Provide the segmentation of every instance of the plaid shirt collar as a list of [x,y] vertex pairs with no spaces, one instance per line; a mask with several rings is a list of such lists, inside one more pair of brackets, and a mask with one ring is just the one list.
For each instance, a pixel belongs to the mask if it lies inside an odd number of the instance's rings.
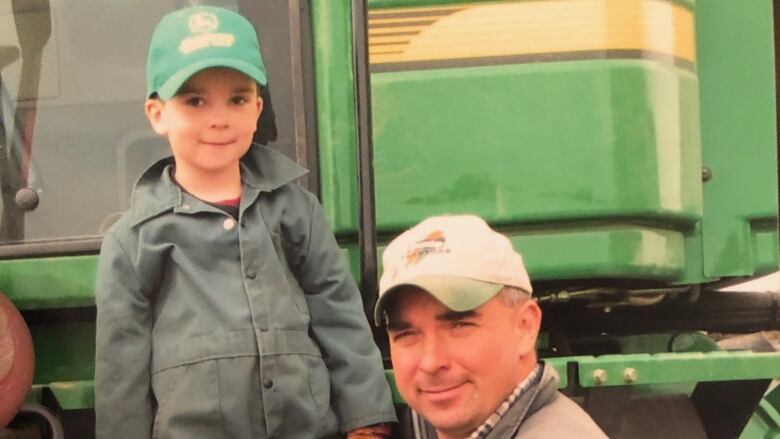
[[542,371],[541,364],[537,364],[535,368],[512,392],[507,398],[497,409],[482,425],[472,432],[468,439],[483,439],[488,435],[517,400],[520,395],[533,385],[537,383]]

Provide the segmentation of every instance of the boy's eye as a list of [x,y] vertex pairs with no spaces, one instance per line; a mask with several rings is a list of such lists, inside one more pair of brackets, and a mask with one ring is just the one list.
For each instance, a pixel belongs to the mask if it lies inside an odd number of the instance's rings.
[[187,97],[185,100],[185,104],[188,106],[196,107],[200,106],[204,104],[204,99],[198,96],[190,96],[192,97]]
[[246,97],[242,95],[238,95],[231,98],[231,103],[235,105],[240,105],[249,102],[247,98]]

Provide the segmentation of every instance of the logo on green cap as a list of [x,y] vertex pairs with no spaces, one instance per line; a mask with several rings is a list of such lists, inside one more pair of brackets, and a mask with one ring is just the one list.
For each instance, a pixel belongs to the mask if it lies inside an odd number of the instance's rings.
[[209,47],[231,47],[235,42],[235,35],[228,33],[210,33],[218,29],[219,23],[215,14],[204,12],[191,15],[188,21],[188,26],[191,32],[199,35],[191,36],[182,40],[179,46],[179,50],[186,55],[191,53],[197,50]]
[[219,23],[217,17],[211,13],[202,12],[194,14],[190,17],[189,16],[188,24],[190,31],[194,33],[202,33],[211,32],[217,30]]

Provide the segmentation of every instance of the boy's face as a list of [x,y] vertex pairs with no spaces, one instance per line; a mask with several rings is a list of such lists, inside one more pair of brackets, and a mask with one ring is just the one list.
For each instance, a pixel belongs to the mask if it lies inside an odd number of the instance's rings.
[[168,137],[176,163],[177,170],[203,176],[214,175],[237,168],[239,160],[249,149],[264,102],[258,95],[256,82],[244,74],[229,68],[210,68],[193,75],[170,100],[148,99],[145,105],[146,113],[154,130],[159,134]]

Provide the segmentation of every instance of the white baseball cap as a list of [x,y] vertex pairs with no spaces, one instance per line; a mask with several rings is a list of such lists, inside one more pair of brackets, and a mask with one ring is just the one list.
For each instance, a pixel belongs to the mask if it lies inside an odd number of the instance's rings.
[[383,307],[390,295],[403,286],[416,286],[428,292],[450,309],[457,311],[465,311],[477,308],[494,296],[505,286],[516,287],[530,294],[532,287],[521,255],[515,251],[508,237],[494,231],[483,219],[473,215],[447,215],[428,218],[395,238],[384,251],[382,258],[384,270],[380,280],[379,294],[374,313],[375,322],[379,327],[383,322]]

